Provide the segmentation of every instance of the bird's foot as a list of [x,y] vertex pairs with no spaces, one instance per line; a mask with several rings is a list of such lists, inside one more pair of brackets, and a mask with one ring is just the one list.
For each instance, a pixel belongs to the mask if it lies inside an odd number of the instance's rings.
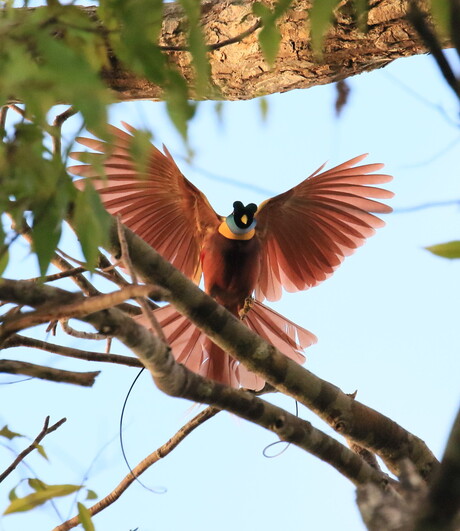
[[239,311],[239,316],[240,320],[244,320],[246,316],[252,307],[254,303],[254,299],[251,295],[245,299],[243,308]]

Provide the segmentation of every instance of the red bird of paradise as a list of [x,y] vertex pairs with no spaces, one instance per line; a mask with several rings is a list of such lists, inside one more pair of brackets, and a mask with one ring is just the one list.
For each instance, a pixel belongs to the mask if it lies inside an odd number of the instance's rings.
[[[240,315],[246,300],[254,294],[255,300],[244,319],[247,326],[276,347],[287,356],[302,364],[305,358],[301,351],[317,341],[314,335],[262,304],[262,300],[276,301],[281,297],[282,289],[292,292],[309,289],[327,279],[346,257],[385,223],[372,213],[389,213],[393,209],[374,199],[387,199],[393,196],[392,192],[372,185],[390,182],[391,176],[374,172],[382,168],[384,164],[370,164],[355,166],[367,156],[361,155],[322,173],[322,167],[295,187],[263,202],[259,207],[252,203],[245,206],[239,201],[233,202],[233,212],[227,217],[216,214],[203,193],[184,177],[165,146],[164,154],[152,145],[145,170],[142,174],[133,159],[131,148],[133,136],[111,125],[114,140],[110,144],[96,139],[78,138],[79,143],[99,153],[107,178],[102,178],[94,166],[88,164],[69,167],[71,173],[91,179],[109,213],[120,214],[124,223],[185,275],[197,284],[204,276],[204,291],[236,316]],[[170,305],[155,311],[177,360],[195,372],[229,385],[260,389],[265,382],[227,354]],[[74,152],[70,156],[79,161],[83,153]],[[124,127],[131,133],[136,132],[134,128],[123,122]]]

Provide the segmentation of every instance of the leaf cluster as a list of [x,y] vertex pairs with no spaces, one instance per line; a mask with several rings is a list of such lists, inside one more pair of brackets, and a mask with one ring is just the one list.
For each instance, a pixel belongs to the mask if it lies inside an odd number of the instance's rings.
[[[112,52],[136,74],[153,82],[163,88],[169,114],[180,133],[186,138],[187,123],[195,113],[195,104],[190,103],[187,82],[167,58],[159,43],[163,14],[163,0],[103,0],[99,5],[96,18],[76,6],[62,5],[56,0],[34,10],[12,8],[7,2],[0,14],[0,104],[2,108],[1,133],[5,141],[0,146],[0,214],[7,213],[12,217],[17,231],[22,231],[25,220],[31,224],[34,249],[38,257],[40,272],[44,275],[61,236],[62,221],[70,213],[86,259],[90,268],[94,267],[99,245],[103,245],[107,224],[98,196],[89,184],[81,193],[75,189],[58,152],[50,147],[52,138],[58,146],[59,128],[48,125],[48,113],[57,103],[70,103],[75,111],[80,112],[85,127],[104,138],[109,138],[105,129],[107,105],[114,100],[101,75],[109,66]],[[196,72],[196,90],[202,93],[207,90],[210,70],[200,19],[200,3],[183,0],[182,5],[188,24],[188,45]],[[23,119],[10,127],[8,138],[5,130],[7,105],[21,103]],[[0,224],[0,275],[8,264],[8,245],[14,237],[6,234]]]

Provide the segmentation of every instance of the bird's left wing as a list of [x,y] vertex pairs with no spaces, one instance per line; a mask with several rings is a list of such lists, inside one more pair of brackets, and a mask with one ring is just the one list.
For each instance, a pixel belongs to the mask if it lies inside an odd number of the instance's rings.
[[317,285],[333,273],[345,257],[353,253],[355,249],[363,244],[366,238],[374,234],[376,228],[383,226],[384,222],[371,213],[388,213],[392,211],[389,206],[369,198],[384,199],[393,197],[393,192],[372,186],[393,180],[391,176],[372,172],[380,170],[383,164],[371,164],[356,166],[366,155],[362,155],[320,174],[322,167],[304,181],[290,190],[266,201],[260,205],[256,215],[257,220],[256,233],[262,244],[262,256],[261,271],[256,289],[256,298],[261,301],[266,298],[272,301],[280,299],[283,288],[291,292],[304,290]]
[[[153,247],[166,259],[189,278],[198,283],[201,276],[200,253],[202,242],[207,230],[218,225],[221,219],[212,208],[204,195],[189,181],[183,176],[167,149],[164,146],[164,154],[152,145],[143,172],[133,159],[132,150],[133,135],[111,125],[110,127],[114,142],[109,143],[99,140],[87,138],[77,138],[79,143],[98,152],[92,155],[101,159],[106,178],[102,176],[96,165],[87,164],[68,167],[68,171],[73,174],[89,178],[97,189],[105,207],[112,214],[120,214],[124,224]],[[74,152],[69,155],[76,160],[82,160],[83,152]],[[132,133],[136,130],[123,122],[124,127]],[[81,187],[84,180],[76,181],[76,185]]]

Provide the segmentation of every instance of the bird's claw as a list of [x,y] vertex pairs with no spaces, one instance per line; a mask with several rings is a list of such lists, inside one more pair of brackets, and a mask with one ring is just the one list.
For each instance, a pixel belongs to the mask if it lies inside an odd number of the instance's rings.
[[239,316],[240,320],[244,320],[246,316],[252,307],[254,303],[254,299],[251,295],[245,299],[243,308],[239,311]]

